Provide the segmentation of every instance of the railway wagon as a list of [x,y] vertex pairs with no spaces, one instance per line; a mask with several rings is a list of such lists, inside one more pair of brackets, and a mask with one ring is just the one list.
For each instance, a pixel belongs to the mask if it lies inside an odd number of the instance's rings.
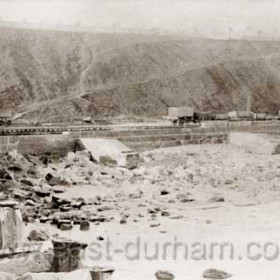
[[216,114],[216,120],[228,120],[229,118],[228,114]]
[[12,112],[8,111],[0,111],[0,126],[8,126],[12,125],[12,119],[13,115]]
[[267,120],[267,114],[265,113],[253,113],[253,120],[258,121],[263,121]]
[[206,121],[212,121],[216,120],[216,114],[213,112],[202,112],[200,113],[201,119],[201,120]]
[[186,124],[190,122],[196,123],[200,121],[200,118],[198,113],[194,112],[194,109],[190,107],[186,106],[184,107],[169,107],[168,110],[168,116],[169,120],[174,124],[172,125],[182,125]]
[[266,116],[266,120],[273,120],[274,118],[274,116],[272,115],[267,114]]
[[228,113],[228,119],[231,121],[248,121],[252,119],[252,115],[251,112],[247,111],[232,111]]

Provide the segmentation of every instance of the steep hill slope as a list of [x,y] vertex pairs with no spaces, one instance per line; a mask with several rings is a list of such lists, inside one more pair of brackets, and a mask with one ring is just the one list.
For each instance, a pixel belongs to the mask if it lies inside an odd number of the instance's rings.
[[7,28],[0,28],[0,109],[11,109],[26,119],[50,121],[72,120],[91,115],[95,117],[116,116],[121,114],[145,116],[156,116],[165,115],[167,107],[185,104],[194,106],[200,110],[226,111],[233,109],[245,109],[248,94],[253,95],[253,109],[257,111],[278,111],[280,106],[280,42],[219,41],[211,40],[195,40],[183,37],[119,34],[103,34],[68,32],[28,30]]

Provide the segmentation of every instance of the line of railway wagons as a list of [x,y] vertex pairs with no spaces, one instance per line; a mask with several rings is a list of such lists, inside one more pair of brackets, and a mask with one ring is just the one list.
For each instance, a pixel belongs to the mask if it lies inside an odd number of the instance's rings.
[[223,121],[221,120],[228,121],[258,121],[275,120],[279,120],[280,116],[278,115],[272,115],[265,113],[257,113],[245,111],[231,111],[231,112],[220,114],[222,113],[216,113],[218,114],[212,113],[206,113],[208,114],[201,113],[201,119],[204,120],[218,120]]
[[198,123],[201,121],[259,121],[276,120],[280,120],[280,114],[276,116],[265,113],[256,113],[248,111],[233,111],[226,113],[201,112],[195,112],[192,107],[184,106],[186,107],[168,107],[168,117],[171,122],[175,125],[182,125],[186,123]]

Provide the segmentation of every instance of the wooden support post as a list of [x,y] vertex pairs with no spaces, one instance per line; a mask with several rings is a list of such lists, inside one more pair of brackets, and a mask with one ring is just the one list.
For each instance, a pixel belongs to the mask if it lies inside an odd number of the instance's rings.
[[20,211],[18,208],[18,203],[14,201],[1,201],[0,204],[0,248],[1,250],[6,249],[15,249],[21,246],[22,242],[22,238],[23,224]]
[[90,267],[89,270],[91,275],[91,279],[94,280],[111,280],[113,273],[115,270],[114,268],[110,267],[99,267],[95,266],[97,267]]
[[84,250],[87,246],[87,244],[84,244],[70,240],[66,239],[60,239],[58,240],[54,240],[52,241],[54,249],[54,256],[52,270],[54,272],[70,272],[75,270],[79,268],[80,258],[80,254],[81,250]]

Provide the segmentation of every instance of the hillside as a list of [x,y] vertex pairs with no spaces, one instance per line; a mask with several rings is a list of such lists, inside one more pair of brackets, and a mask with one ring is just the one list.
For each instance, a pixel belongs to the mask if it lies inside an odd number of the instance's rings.
[[191,105],[202,111],[225,111],[235,109],[245,109],[248,94],[253,95],[253,110],[278,112],[280,105],[280,42],[220,41],[202,39],[196,40],[188,38],[167,36],[119,34],[103,34],[16,29],[1,27],[0,32],[0,109],[11,109],[23,118],[39,121],[57,121],[78,119],[85,116],[104,117],[121,115],[154,116],[166,115],[167,106]]

